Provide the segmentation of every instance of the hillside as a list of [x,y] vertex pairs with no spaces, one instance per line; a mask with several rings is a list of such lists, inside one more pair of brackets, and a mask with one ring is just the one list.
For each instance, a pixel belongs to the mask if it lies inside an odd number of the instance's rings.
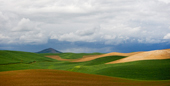
[[1,50],[0,53],[0,64],[9,64],[24,63],[30,63],[40,61],[55,61],[53,59],[45,57],[41,55],[34,53],[27,52],[17,51],[6,51],[8,50],[4,51]]
[[50,58],[51,58],[63,61],[79,62],[84,62],[93,60],[104,57],[111,56],[130,56],[138,53],[142,53],[140,52],[126,53],[113,52],[111,53],[104,54],[100,53],[87,53],[89,54],[85,53],[80,53],[76,54],[74,53],[69,53],[55,54],[50,54],[52,55],[48,54],[42,54],[44,55]]
[[[74,62],[62,61],[53,59],[46,57],[43,56],[46,55],[51,55],[49,54],[39,54],[26,52],[14,51],[1,51],[0,54],[1,54],[0,63],[0,71],[10,71],[17,70],[36,69],[48,69],[63,70],[77,72],[92,74],[102,75],[114,77],[118,77],[130,79],[143,80],[170,80],[170,72],[169,74],[170,68],[170,59],[148,60],[141,60],[128,62],[116,64],[107,64],[105,63],[111,62],[122,59],[127,58],[127,56],[114,56],[116,55],[111,56],[107,56],[100,58],[96,58],[91,60],[79,62]],[[88,54],[83,53],[79,54],[71,53],[72,54],[65,53],[67,54],[61,53],[61,56],[60,54],[56,54],[65,58],[61,58],[63,59],[70,60],[75,59],[88,58],[88,57],[92,58],[94,56],[90,56],[92,55],[96,56],[96,53]],[[53,55],[55,54],[50,54]],[[134,55],[129,55],[132,56]],[[68,58],[70,59],[65,59]]]
[[139,81],[124,79],[120,78],[103,76],[99,75],[95,75],[79,73],[66,71],[56,70],[48,70],[50,69],[43,70],[38,69],[40,70],[35,69],[37,70],[24,70],[14,71],[0,72],[0,85],[3,86],[166,86],[170,85],[169,81]]
[[119,60],[107,63],[108,64],[118,63],[129,62],[133,61],[148,60],[155,60],[166,59],[170,59],[170,50],[155,50],[153,51],[143,52],[136,54],[130,56],[122,59],[119,59]]
[[47,48],[49,49],[45,49],[38,52],[36,53],[63,53],[52,48]]

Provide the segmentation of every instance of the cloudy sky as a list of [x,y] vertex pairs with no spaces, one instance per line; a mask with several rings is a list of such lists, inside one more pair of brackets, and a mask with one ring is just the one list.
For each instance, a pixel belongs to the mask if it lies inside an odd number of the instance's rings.
[[33,52],[39,51],[39,50],[51,47],[63,52],[73,52],[77,53],[84,52],[88,53],[91,52],[104,52],[102,53],[111,52],[127,52],[144,51],[149,50],[170,48],[170,0],[0,0],[0,50],[15,50]]

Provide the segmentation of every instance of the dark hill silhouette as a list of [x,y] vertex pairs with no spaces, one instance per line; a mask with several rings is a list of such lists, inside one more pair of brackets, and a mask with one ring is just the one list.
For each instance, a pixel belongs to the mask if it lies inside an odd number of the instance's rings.
[[63,53],[52,48],[47,48],[49,49],[45,49],[41,51],[40,51],[36,53]]

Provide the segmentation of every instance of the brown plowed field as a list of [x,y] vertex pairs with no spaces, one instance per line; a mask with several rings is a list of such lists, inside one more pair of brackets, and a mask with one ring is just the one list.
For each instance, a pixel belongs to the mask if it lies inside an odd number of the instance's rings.
[[164,49],[166,50],[157,50],[145,52],[140,53],[133,55],[130,56],[125,58],[121,59],[111,62],[107,63],[108,64],[120,63],[127,62],[135,61],[144,60],[153,60],[166,59],[170,59],[170,50],[168,49]]
[[24,70],[14,71],[0,72],[0,86],[168,86],[170,85],[170,81],[137,81],[124,79],[111,77],[103,76],[99,75],[95,75],[79,73],[72,72],[66,71],[57,70],[41,69],[37,69],[35,70]]

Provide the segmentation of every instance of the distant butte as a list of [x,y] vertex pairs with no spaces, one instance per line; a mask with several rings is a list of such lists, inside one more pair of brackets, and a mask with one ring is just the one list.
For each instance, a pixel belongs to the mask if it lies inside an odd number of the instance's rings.
[[59,51],[52,48],[47,48],[49,49],[45,49],[41,51],[37,52],[38,53],[63,53]]

